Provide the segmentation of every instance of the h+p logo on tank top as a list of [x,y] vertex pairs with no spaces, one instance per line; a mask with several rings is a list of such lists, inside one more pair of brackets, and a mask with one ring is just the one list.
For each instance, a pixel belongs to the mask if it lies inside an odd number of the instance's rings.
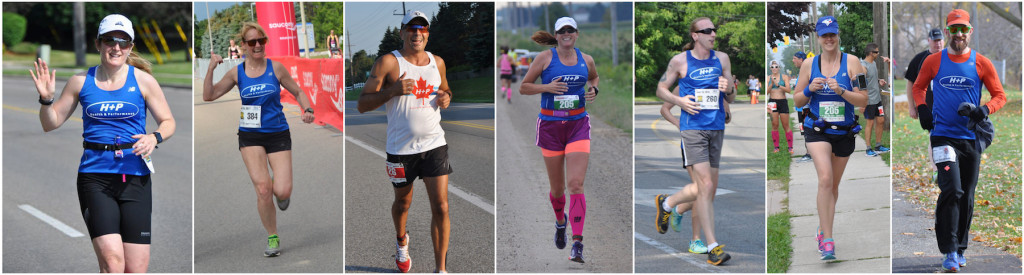
[[720,68],[716,67],[706,67],[697,69],[690,72],[690,73],[687,77],[693,80],[699,80],[697,81],[704,80],[715,79],[721,76],[722,72]]
[[254,84],[243,88],[239,95],[243,98],[256,98],[261,97],[278,92],[274,88],[272,84],[262,83],[264,84]]
[[438,89],[432,85],[427,85],[427,81],[423,80],[422,75],[415,83],[413,94],[416,99],[420,99],[420,108],[425,107],[429,107],[428,99],[431,94],[435,93]]
[[967,77],[961,76],[952,75],[950,76],[946,76],[939,79],[938,83],[943,87],[950,90],[968,90],[974,88],[975,84],[975,80]]
[[91,104],[86,107],[86,115],[95,119],[107,120],[122,119],[132,118],[142,110],[137,105],[130,102],[122,101],[104,101]]

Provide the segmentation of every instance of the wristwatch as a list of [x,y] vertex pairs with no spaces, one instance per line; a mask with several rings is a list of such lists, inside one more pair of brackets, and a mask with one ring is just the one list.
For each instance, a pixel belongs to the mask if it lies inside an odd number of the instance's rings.
[[162,134],[158,132],[153,132],[153,134],[155,137],[157,141],[157,144],[159,144],[163,142]]
[[304,113],[307,112],[311,114],[314,114],[314,110],[311,108],[306,108],[304,111]]
[[47,101],[43,99],[41,95],[40,96],[38,102],[42,105],[51,105],[55,100],[55,96],[49,100]]

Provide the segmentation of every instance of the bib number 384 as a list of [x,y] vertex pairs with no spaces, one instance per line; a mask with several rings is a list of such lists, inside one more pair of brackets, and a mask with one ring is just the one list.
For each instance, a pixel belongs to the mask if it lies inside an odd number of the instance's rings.
[[819,103],[819,116],[824,120],[828,122],[840,122],[845,121],[845,102],[829,101],[823,101]]
[[241,115],[239,123],[240,127],[247,128],[261,128],[261,106],[257,105],[243,105],[241,108]]
[[696,101],[700,106],[701,110],[715,110],[719,109],[719,105],[720,91],[717,89],[695,89],[695,93]]

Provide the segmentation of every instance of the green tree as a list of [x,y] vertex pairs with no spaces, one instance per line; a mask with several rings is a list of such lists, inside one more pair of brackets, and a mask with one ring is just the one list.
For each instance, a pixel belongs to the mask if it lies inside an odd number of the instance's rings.
[[3,24],[3,42],[7,47],[11,47],[20,43],[25,35],[27,24],[26,18],[16,13],[5,12],[2,14]]
[[558,18],[562,17],[566,17],[570,16],[567,10],[564,5],[559,2],[552,3],[547,3],[547,13],[548,11],[547,21],[545,21],[545,13],[544,6],[538,7],[535,13],[536,18],[535,22],[540,29],[545,31],[549,30],[553,27],[554,23]]
[[764,3],[743,3],[729,2],[721,3],[699,2],[675,3],[658,2],[660,3],[636,3],[635,8],[635,31],[637,39],[636,50],[636,95],[654,95],[658,80],[665,71],[669,60],[675,55],[680,53],[684,44],[691,41],[689,32],[690,22],[699,17],[709,17],[718,29],[715,50],[729,54],[732,67],[732,73],[742,78],[747,75],[757,75],[763,79],[765,66],[764,55]]
[[[343,26],[343,22],[344,6],[342,2],[305,2],[304,6],[306,10],[306,15],[309,22],[313,23],[315,36],[317,40],[314,45],[321,45],[321,48],[327,48],[329,45],[322,45],[326,40],[329,35],[331,30],[335,30],[335,35],[342,36]],[[296,22],[301,22],[297,20]]]
[[399,28],[397,27],[392,28],[387,28],[383,37],[378,47],[378,50],[375,56],[380,57],[390,53],[395,50],[401,49],[403,44],[402,40],[399,34]]
[[[836,4],[837,18],[839,25],[841,39],[840,44],[843,52],[853,54],[859,57],[864,57],[864,49],[867,44],[875,42],[873,37],[872,2],[844,2],[840,4]],[[886,45],[888,44],[878,40],[879,45]]]

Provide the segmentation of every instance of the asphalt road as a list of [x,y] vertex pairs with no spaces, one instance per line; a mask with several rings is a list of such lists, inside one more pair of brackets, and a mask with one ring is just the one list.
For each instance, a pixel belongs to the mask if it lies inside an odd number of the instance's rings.
[[[456,104],[441,112],[442,126],[449,149],[449,160],[454,172],[449,177],[449,211],[451,232],[446,266],[449,272],[494,273],[494,198],[494,159],[494,104]],[[394,196],[393,188],[385,172],[386,118],[383,108],[362,114],[355,110],[355,101],[346,101],[346,165],[345,172],[346,190],[345,229],[346,235],[345,272],[397,272],[394,261],[395,251],[395,233],[390,211]],[[410,235],[410,255],[413,261],[411,273],[432,273],[435,267],[430,234],[430,205],[421,179],[414,182],[413,201],[407,220],[407,230]]]
[[[676,272],[699,273],[765,273],[765,134],[764,105],[752,105],[738,102],[731,105],[733,119],[726,127],[720,167],[719,185],[715,201],[715,228],[719,243],[725,245],[725,249],[733,258],[722,266],[714,266],[706,263],[706,255],[689,254],[688,243],[691,237],[691,212],[683,215],[682,233],[670,230],[664,235],[657,232],[655,226],[655,195],[674,193],[691,181],[689,175],[682,166],[679,133],[677,128],[663,119],[659,112],[661,105],[635,105],[636,168],[635,199],[636,273],[672,273]],[[680,108],[673,108],[673,112],[678,116]]]
[[[553,242],[555,218],[548,195],[550,186],[540,150],[535,144],[537,115],[539,111],[540,95],[524,96],[514,92],[511,104],[499,97],[497,110],[498,144],[496,151],[499,157],[497,166],[498,210],[500,214],[497,219],[498,229],[497,272],[562,273],[593,273],[602,272],[629,273],[633,271],[632,218],[631,194],[633,190],[632,179],[632,146],[630,134],[600,121],[601,114],[591,114],[591,152],[584,187],[587,203],[587,216],[583,232],[585,264],[581,264],[567,260],[571,249],[571,242],[562,250],[557,249]],[[520,83],[515,83],[512,88],[518,91]],[[571,206],[567,195],[566,210]],[[604,91],[628,93],[632,91]],[[569,226],[567,233],[572,234]]]
[[195,172],[195,272],[265,273],[274,272],[303,273],[324,272],[339,273],[343,271],[342,262],[343,237],[342,214],[344,209],[342,175],[343,156],[342,133],[333,128],[301,123],[299,106],[284,104],[292,138],[293,190],[289,210],[277,212],[277,224],[282,254],[274,258],[262,257],[267,237],[256,208],[256,194],[238,150],[237,132],[240,103],[237,92],[233,91],[214,102],[202,102],[200,88],[194,92],[196,121]]
[[[82,150],[81,145],[83,128],[80,105],[63,127],[48,133],[43,133],[38,116],[38,95],[30,77],[3,77],[3,116],[3,200],[3,272],[62,273],[98,272],[98,267],[86,226],[81,215],[75,184]],[[153,174],[153,201],[151,259],[148,271],[161,273],[192,272],[192,129],[192,90],[162,86],[163,90],[177,124],[176,132],[152,156],[157,172]],[[66,233],[35,215],[29,213],[34,209],[53,219],[67,229]],[[157,126],[151,115],[146,130],[151,133]],[[62,89],[67,81],[58,79],[57,88]]]

